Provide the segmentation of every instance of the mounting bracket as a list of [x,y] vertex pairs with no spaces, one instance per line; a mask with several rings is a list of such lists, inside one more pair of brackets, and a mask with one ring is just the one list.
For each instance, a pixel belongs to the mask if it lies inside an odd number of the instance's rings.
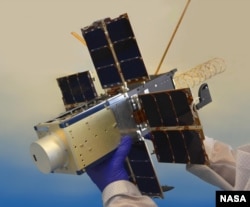
[[196,104],[196,109],[198,110],[200,109],[209,103],[213,101],[212,100],[210,93],[209,88],[207,83],[204,83],[200,86],[198,94],[199,98],[199,102],[200,103]]

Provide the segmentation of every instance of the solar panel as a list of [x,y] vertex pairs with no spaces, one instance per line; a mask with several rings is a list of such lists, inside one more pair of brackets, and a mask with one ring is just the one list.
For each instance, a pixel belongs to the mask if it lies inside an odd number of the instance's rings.
[[158,180],[149,154],[148,155],[148,150],[146,145],[144,141],[138,141],[132,145],[132,147],[128,156],[127,168],[130,175],[130,181],[136,184],[143,195],[147,195],[153,197],[163,197],[163,192]]
[[140,103],[142,108],[141,112],[143,117],[145,117],[149,126],[151,138],[153,142],[157,156],[159,162],[177,163],[208,164],[208,159],[203,145],[204,135],[197,112],[193,108],[193,98],[190,89],[181,89],[179,90],[173,90],[140,95],[139,96]]
[[94,85],[89,72],[87,71],[79,73],[68,76],[62,77],[57,79],[58,84],[63,96],[64,106],[65,104],[66,109],[70,109],[76,107],[78,104],[86,102],[92,100],[97,97],[96,91],[94,87]]
[[114,19],[107,18],[93,23],[91,26],[83,28],[82,31],[83,36],[87,44],[89,52],[98,75],[100,81],[103,88],[110,88],[125,85],[126,81],[128,84],[141,81],[148,80],[148,75],[142,58],[127,14],[124,14]]

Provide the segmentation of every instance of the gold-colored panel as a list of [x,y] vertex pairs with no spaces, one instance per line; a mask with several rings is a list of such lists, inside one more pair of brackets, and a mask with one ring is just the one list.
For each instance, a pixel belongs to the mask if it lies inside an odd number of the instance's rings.
[[67,136],[68,142],[72,151],[73,156],[78,169],[77,170],[83,169],[92,163],[110,152],[116,148],[120,141],[120,134],[118,129],[117,124],[112,111],[107,108],[105,108],[100,111],[96,112],[96,113],[85,118],[69,126],[64,129]]

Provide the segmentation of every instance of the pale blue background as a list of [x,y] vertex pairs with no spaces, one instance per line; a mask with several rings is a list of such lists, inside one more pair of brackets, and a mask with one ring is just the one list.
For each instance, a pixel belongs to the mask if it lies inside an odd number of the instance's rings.
[[[101,196],[98,190],[86,175],[79,176],[56,174],[43,175],[33,164],[29,154],[29,146],[31,142],[37,139],[33,126],[40,122],[48,120],[56,116],[64,110],[60,92],[55,79],[61,76],[94,68],[87,50],[69,33],[73,31],[80,33],[80,28],[90,24],[94,21],[106,17],[114,18],[125,12],[129,15],[143,57],[148,71],[152,74],[157,66],[186,2],[185,0],[141,0],[133,1],[109,0],[105,1],[91,0],[46,0],[42,1],[34,0],[0,0],[0,9],[0,133],[0,206],[7,207],[23,206],[27,207],[74,206],[101,206]],[[160,72],[165,72],[174,68],[183,71],[215,57],[224,58],[227,64],[227,71],[208,81],[213,99],[212,103],[200,111],[200,117],[207,135],[223,141],[235,147],[249,142],[249,74],[250,45],[249,14],[250,3],[248,0],[192,0],[187,12]],[[164,200],[155,200],[160,206],[203,206],[211,207],[215,206],[215,192],[216,188],[200,180],[186,171],[184,165],[157,164],[156,167],[161,183],[175,186],[175,189],[167,193]],[[194,88],[194,95],[198,92]]]

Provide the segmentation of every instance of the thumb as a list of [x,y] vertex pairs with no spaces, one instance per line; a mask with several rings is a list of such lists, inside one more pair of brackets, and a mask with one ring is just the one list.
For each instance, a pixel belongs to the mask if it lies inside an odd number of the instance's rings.
[[125,136],[123,137],[122,137],[121,141],[116,151],[115,150],[114,158],[117,163],[123,163],[125,159],[129,152],[132,145],[132,138],[129,136]]

